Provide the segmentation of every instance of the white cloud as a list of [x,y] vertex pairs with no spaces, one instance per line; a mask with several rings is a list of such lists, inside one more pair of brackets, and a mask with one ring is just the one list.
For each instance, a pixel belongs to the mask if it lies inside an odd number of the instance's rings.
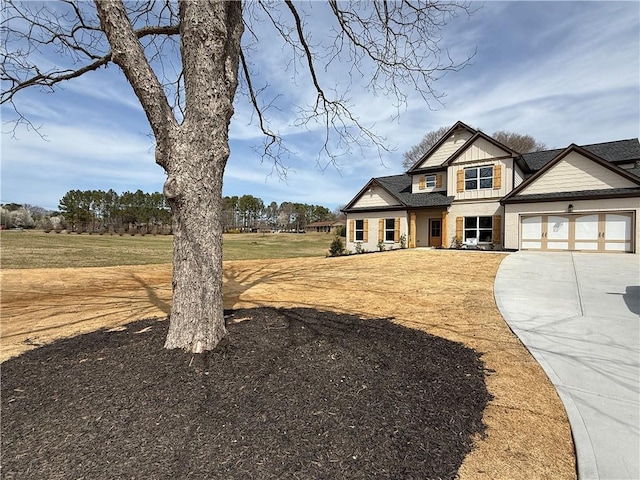
[[[551,147],[562,147],[572,142],[583,144],[638,136],[640,93],[640,12],[633,2],[487,2],[471,17],[460,16],[443,31],[443,45],[458,60],[478,49],[470,65],[459,73],[450,73],[434,84],[436,91],[447,93],[442,104],[430,110],[417,93],[408,89],[408,103],[397,112],[392,99],[374,95],[361,86],[362,78],[348,78],[352,65],[346,62],[318,72],[327,91],[336,86],[350,91],[352,107],[362,124],[370,127],[397,150],[380,154],[372,145],[352,149],[347,155],[338,159],[340,167],[318,168],[317,162],[325,131],[324,125],[313,123],[302,129],[293,125],[299,114],[295,106],[305,106],[315,100],[315,92],[301,64],[291,61],[290,50],[282,47],[268,22],[254,26],[261,38],[253,57],[254,88],[270,87],[260,99],[273,105],[268,111],[271,129],[282,135],[293,155],[281,159],[290,169],[288,183],[269,175],[273,166],[252,150],[263,138],[248,98],[237,96],[230,134],[232,149],[225,176],[225,194],[252,194],[268,202],[297,201],[331,206],[347,203],[371,177],[401,173],[402,153],[419,141],[426,132],[461,120],[490,134],[501,129],[530,134]],[[17,131],[18,142],[5,133],[2,140],[2,200],[52,206],[70,188],[100,188],[162,190],[163,170],[154,163],[153,140],[146,136],[151,130],[135,96],[117,66],[110,66],[68,83],[63,90],[50,95],[25,91],[18,99],[21,110],[41,125],[49,143],[24,130]],[[314,28],[314,45],[326,41],[329,17],[322,4],[310,2],[311,14],[305,21]],[[3,118],[11,118],[11,112],[3,105]]]

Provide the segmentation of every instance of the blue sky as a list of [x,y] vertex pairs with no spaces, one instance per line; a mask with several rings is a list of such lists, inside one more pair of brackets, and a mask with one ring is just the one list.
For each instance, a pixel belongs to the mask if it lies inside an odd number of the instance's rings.
[[[230,134],[231,154],[224,178],[224,195],[252,194],[267,203],[289,201],[323,205],[333,209],[348,202],[371,177],[401,173],[402,153],[418,142],[426,132],[460,120],[489,134],[499,129],[528,134],[552,148],[639,137],[640,122],[640,2],[491,2],[471,4],[477,10],[471,17],[459,16],[442,31],[443,43],[457,60],[477,51],[470,65],[435,82],[434,88],[445,95],[441,104],[433,101],[430,109],[415,92],[407,91],[409,101],[398,109],[391,98],[376,96],[354,80],[350,87],[352,108],[361,121],[387,140],[394,149],[379,156],[375,148],[355,149],[340,158],[338,168],[317,163],[323,132],[316,124],[304,129],[295,128],[296,106],[314,101],[313,91],[303,75],[289,63],[289,51],[261,38],[261,45],[272,49],[252,59],[257,87],[269,83],[268,95],[282,94],[276,101],[279,109],[271,109],[271,127],[282,135],[292,154],[282,160],[289,168],[286,182],[272,173],[272,164],[254,151],[263,143],[250,106],[244,97],[238,97]],[[113,65],[67,83],[57,92],[22,91],[15,101],[45,138],[23,127],[11,132],[10,125],[3,124],[0,203],[16,202],[56,209],[60,198],[71,189],[162,191],[165,174],[154,162],[154,146],[147,120],[132,90],[117,67]],[[319,3],[304,3],[311,16],[306,19],[318,39],[326,22],[326,7]],[[345,85],[350,64],[336,64],[321,76],[328,87]],[[3,122],[12,119],[12,111],[2,106]]]

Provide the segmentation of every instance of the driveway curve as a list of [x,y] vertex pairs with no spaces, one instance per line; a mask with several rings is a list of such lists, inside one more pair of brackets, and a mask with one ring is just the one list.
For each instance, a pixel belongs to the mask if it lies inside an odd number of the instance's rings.
[[566,408],[575,444],[579,479],[640,479],[640,333],[639,329],[640,301],[640,255],[614,254],[517,252],[506,257],[501,264],[496,277],[494,289],[497,306],[510,327],[541,365],[556,388]]

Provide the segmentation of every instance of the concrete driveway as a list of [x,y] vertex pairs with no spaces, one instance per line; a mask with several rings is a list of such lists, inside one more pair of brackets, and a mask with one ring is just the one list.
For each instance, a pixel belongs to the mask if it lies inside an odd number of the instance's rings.
[[501,313],[511,328],[542,366],[555,386],[567,410],[576,448],[578,475],[580,479],[640,479],[640,256],[627,254],[559,253],[517,252],[506,257],[499,268],[495,283],[495,298]]

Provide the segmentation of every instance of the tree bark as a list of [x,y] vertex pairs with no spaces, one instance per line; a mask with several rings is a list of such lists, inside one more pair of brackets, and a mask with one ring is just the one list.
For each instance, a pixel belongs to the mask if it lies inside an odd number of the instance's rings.
[[213,349],[226,333],[223,310],[222,237],[222,186],[224,169],[229,156],[228,133],[238,81],[241,36],[243,32],[242,6],[240,1],[179,0],[180,33],[185,92],[184,120],[179,125],[169,108],[166,96],[146,59],[121,1],[96,0],[101,24],[112,47],[113,61],[121,67],[144,108],[156,138],[156,160],[167,172],[164,193],[172,207],[173,238],[173,295],[169,330],[165,344],[166,348],[181,348],[190,352],[199,353]]
[[233,110],[233,101],[237,87],[241,37],[243,30],[241,2],[193,1],[182,0],[180,4],[180,37],[185,86],[185,117],[171,150],[172,158],[167,164],[168,177],[163,190],[172,208],[174,239],[173,284],[173,299],[169,330],[165,344],[165,348],[181,348],[194,353],[200,353],[214,348],[226,333],[223,310],[222,231],[222,189],[224,169],[229,156],[228,132]]

